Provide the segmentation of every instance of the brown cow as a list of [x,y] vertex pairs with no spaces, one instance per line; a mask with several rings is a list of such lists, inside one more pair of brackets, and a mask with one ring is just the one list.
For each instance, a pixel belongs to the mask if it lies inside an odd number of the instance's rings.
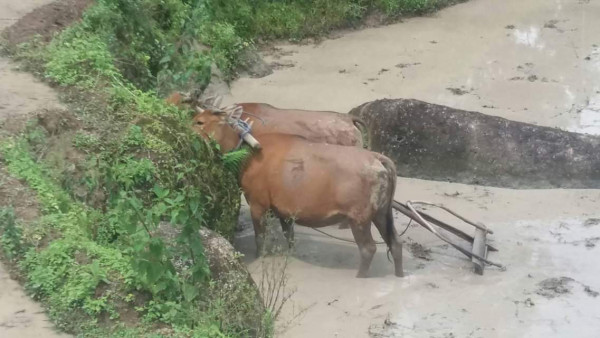
[[252,122],[254,120],[252,134],[256,136],[268,133],[281,133],[301,136],[312,142],[334,144],[346,146],[368,147],[363,139],[363,132],[367,135],[367,129],[365,124],[359,119],[351,115],[327,111],[316,111],[293,109],[281,109],[265,103],[241,103],[237,105],[243,108],[242,119],[249,118]]
[[[253,122],[252,134],[256,136],[267,133],[281,133],[301,136],[313,142],[335,144],[347,146],[355,146],[368,148],[369,133],[365,123],[360,119],[351,115],[328,111],[316,111],[293,109],[281,109],[265,103],[241,103],[236,105],[243,108],[242,119],[248,119]],[[181,107],[185,104],[198,105],[203,103],[197,98],[199,93],[187,94],[174,92],[166,100],[167,102]],[[199,108],[196,116],[208,113]]]
[[[357,277],[366,277],[369,266],[376,250],[376,246],[371,233],[371,221],[375,224],[388,246],[394,260],[396,276],[403,277],[401,244],[397,239],[392,212],[392,204],[396,183],[396,171],[393,162],[383,155],[358,148],[311,142],[299,136],[286,134],[264,134],[256,136],[263,148],[251,156],[240,175],[241,186],[250,208],[256,238],[257,254],[262,252],[265,231],[264,216],[270,209],[280,218],[285,235],[290,242],[293,238],[292,218],[298,224],[310,227],[320,227],[344,222],[351,228],[361,256]],[[225,121],[226,115],[209,113],[196,115],[194,129],[205,138],[212,136],[220,145],[222,151],[226,152],[236,147],[239,137]]]

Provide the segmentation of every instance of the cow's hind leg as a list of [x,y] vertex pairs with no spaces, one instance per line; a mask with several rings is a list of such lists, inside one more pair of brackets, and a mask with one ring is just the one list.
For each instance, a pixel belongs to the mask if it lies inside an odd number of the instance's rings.
[[394,261],[395,269],[395,275],[398,277],[403,277],[402,252],[402,244],[399,240],[397,234],[394,224],[392,209],[391,208],[387,211],[383,211],[378,213],[374,220],[374,222],[379,231],[381,235],[388,244],[389,249],[391,252]]
[[250,204],[250,208],[251,216],[254,228],[256,245],[256,256],[259,257],[264,253],[265,240],[266,226],[265,214],[267,210],[263,207],[257,204]]
[[376,245],[372,237],[371,230],[371,226],[370,222],[365,225],[357,224],[350,224],[354,237],[355,241],[358,246],[360,254],[360,263],[358,272],[357,277],[361,278],[365,278],[368,276],[368,272],[371,262],[376,251]]
[[289,218],[280,217],[280,221],[282,228],[284,234],[288,243],[289,248],[292,248],[294,245],[294,228],[293,230],[294,223],[293,219]]

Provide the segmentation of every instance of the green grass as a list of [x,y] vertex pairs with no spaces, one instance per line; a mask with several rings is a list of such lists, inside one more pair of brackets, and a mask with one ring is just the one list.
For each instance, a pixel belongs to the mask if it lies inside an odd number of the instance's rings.
[[[52,319],[63,330],[85,336],[91,331],[93,336],[135,336],[152,332],[153,323],[169,324],[169,336],[234,337],[254,332],[264,336],[272,324],[253,306],[257,292],[242,278],[226,289],[210,281],[210,276],[197,230],[202,225],[213,228],[227,236],[231,236],[239,207],[239,193],[235,184],[235,177],[222,167],[214,151],[191,134],[189,149],[160,149],[164,153],[141,158],[139,152],[154,149],[156,142],[170,139],[153,129],[154,142],[147,138],[145,127],[152,126],[152,119],[142,121],[141,126],[130,124],[121,137],[110,142],[101,138],[92,142],[78,142],[78,147],[106,147],[99,161],[100,173],[95,179],[110,194],[102,209],[93,208],[81,202],[52,177],[60,176],[56,168],[47,167],[35,149],[38,143],[49,144],[48,136],[39,135],[39,128],[32,128],[20,137],[7,140],[2,145],[0,153],[9,173],[24,181],[36,192],[43,214],[40,220],[26,226],[18,222],[10,209],[0,210],[0,239],[5,257],[16,263],[26,282],[25,287],[31,295],[45,304]],[[167,220],[179,225],[180,235],[170,243],[155,233],[161,220]],[[133,327],[123,327],[119,323],[126,310],[139,316]],[[168,156],[179,153],[183,156],[197,157],[197,161]],[[171,129],[168,137],[177,137],[177,133]],[[252,325],[247,318],[257,317]],[[177,267],[174,262],[188,262]]]

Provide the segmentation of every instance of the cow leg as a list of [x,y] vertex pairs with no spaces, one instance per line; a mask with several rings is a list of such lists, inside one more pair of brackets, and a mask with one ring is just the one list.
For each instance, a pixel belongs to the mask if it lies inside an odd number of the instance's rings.
[[345,229],[349,228],[349,225],[345,222],[343,222],[339,224],[338,229]]
[[360,263],[358,272],[356,277],[361,278],[366,278],[368,275],[368,271],[374,255],[376,251],[376,245],[372,237],[371,231],[371,227],[370,222],[365,225],[355,224],[351,224],[350,226],[352,230],[355,241],[358,245],[360,256]]
[[395,271],[395,275],[398,277],[403,277],[402,252],[402,243],[398,239],[396,230],[394,226],[393,214],[391,208],[386,212],[381,212],[375,217],[374,222],[379,231],[379,232],[384,240],[388,235],[388,224],[391,229],[390,242],[388,246],[391,252],[394,261]]
[[284,234],[288,243],[289,248],[291,249],[294,245],[294,231],[293,227],[294,223],[293,219],[289,218],[280,217],[280,221],[282,228]]
[[266,225],[265,214],[267,210],[261,206],[256,204],[251,204],[250,207],[251,216],[253,224],[255,234],[256,248],[256,257],[260,257],[264,252]]

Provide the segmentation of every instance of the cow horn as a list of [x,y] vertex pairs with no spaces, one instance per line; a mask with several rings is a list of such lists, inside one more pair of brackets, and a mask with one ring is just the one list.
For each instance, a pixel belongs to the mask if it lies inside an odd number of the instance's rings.
[[221,97],[223,96],[217,96],[214,100],[212,104],[214,107],[219,108],[223,98]]
[[195,109],[196,112],[201,114],[204,113],[205,110],[199,106],[196,106]]

